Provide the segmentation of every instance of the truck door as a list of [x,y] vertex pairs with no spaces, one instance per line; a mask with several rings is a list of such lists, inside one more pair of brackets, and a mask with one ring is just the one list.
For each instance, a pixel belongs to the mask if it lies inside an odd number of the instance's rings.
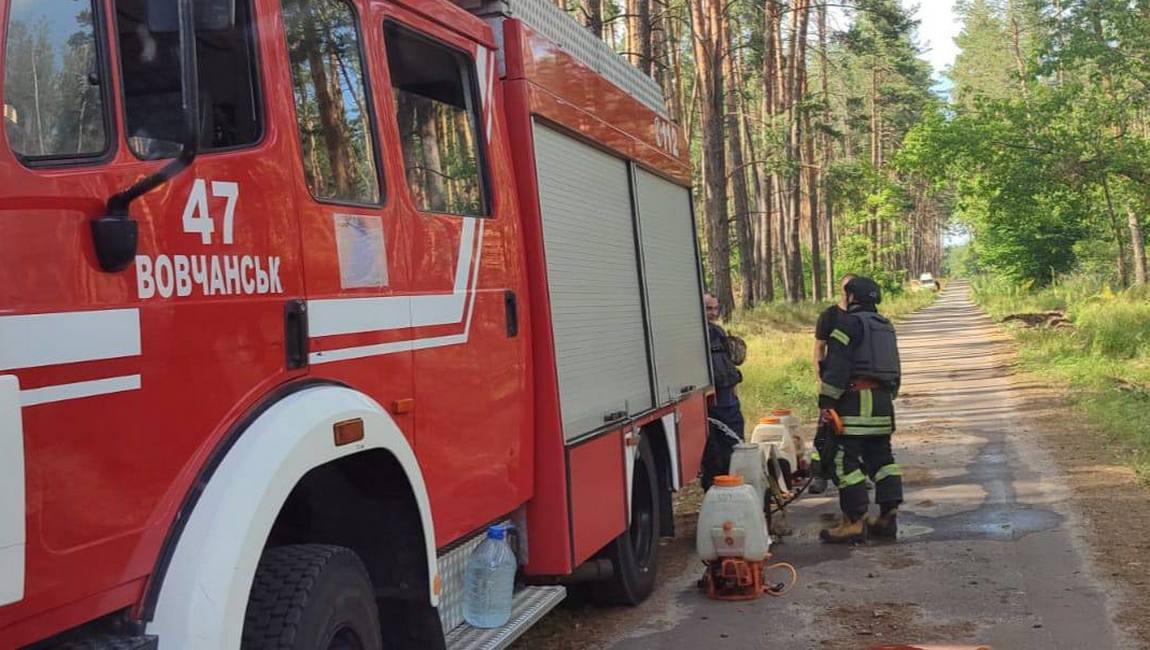
[[301,226],[308,295],[308,317],[311,340],[310,362],[315,375],[337,379],[372,396],[391,412],[398,425],[414,443],[411,409],[411,317],[404,229],[396,209],[395,186],[383,181],[395,177],[379,137],[379,95],[373,92],[372,76],[381,73],[367,64],[376,43],[363,12],[346,0],[281,0],[284,59],[289,78],[279,79],[279,87],[292,89],[285,101],[294,107],[294,118],[289,137],[295,144],[289,165],[302,170],[302,181],[294,189]]
[[492,98],[494,79],[494,52],[393,6],[383,27],[397,136],[401,148],[404,173],[395,190],[399,204],[410,214],[412,316],[415,335],[415,389],[417,445],[436,519],[436,531],[441,544],[509,512],[526,499],[531,485],[526,364],[528,338],[518,302],[523,297],[521,251],[512,179]]

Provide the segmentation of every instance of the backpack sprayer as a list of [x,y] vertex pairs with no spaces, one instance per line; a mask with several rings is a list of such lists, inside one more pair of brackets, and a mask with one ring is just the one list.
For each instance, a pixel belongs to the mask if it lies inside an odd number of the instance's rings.
[[[710,423],[735,443],[728,474],[715,477],[714,484],[707,492],[700,510],[696,534],[696,549],[707,568],[698,584],[712,598],[722,600],[753,600],[764,594],[779,596],[788,591],[797,583],[798,575],[794,566],[784,562],[768,563],[772,557],[769,551],[771,541],[768,523],[768,514],[780,511],[800,494],[800,490],[789,498],[785,497],[775,476],[781,477],[782,473],[772,446],[765,457],[759,445],[745,442],[721,421],[710,419]],[[789,578],[772,585],[767,579],[769,573],[780,570],[789,573]],[[771,473],[764,468],[764,460],[773,465]]]

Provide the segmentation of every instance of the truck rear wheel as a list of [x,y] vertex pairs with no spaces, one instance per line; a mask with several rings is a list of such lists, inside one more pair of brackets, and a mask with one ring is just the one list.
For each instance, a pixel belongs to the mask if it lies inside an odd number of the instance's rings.
[[603,550],[603,556],[611,560],[614,570],[611,577],[595,587],[595,599],[605,604],[624,605],[638,605],[652,593],[655,585],[660,529],[660,511],[657,466],[652,448],[646,437],[642,437],[637,449],[632,480],[631,518],[629,527]]
[[362,562],[354,552],[344,547],[318,544],[303,544],[269,548],[264,551],[254,578],[245,618],[242,640],[242,650],[379,650],[383,647],[377,606],[371,582]]

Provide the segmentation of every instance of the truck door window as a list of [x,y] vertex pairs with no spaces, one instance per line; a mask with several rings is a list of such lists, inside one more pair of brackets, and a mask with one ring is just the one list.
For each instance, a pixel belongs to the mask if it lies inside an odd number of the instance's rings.
[[281,6],[290,61],[297,122],[307,185],[315,198],[345,202],[372,204],[379,202],[381,195],[370,109],[366,94],[361,51],[355,13],[350,6],[340,0],[283,0]]
[[[171,28],[152,29],[164,22],[162,17],[148,15],[150,5],[156,12],[158,3],[145,0],[115,0],[116,20],[123,81],[125,120],[129,145],[137,156],[147,159],[175,156],[179,151],[183,140],[182,87],[179,69],[179,33]],[[252,17],[250,1],[236,0],[234,21],[224,26],[202,25],[198,16],[196,29],[201,121],[200,149],[206,151],[256,144],[261,135]],[[197,10],[202,13],[204,3],[197,3]]]
[[95,26],[96,14],[92,3],[84,0],[55,1],[33,0],[14,0],[11,6],[5,49],[3,120],[9,144],[14,152],[30,163],[45,160],[98,156],[108,149],[108,130],[102,84],[104,77]]
[[385,39],[408,186],[416,205],[421,211],[475,216],[487,213],[483,189],[479,137],[479,112],[474,97],[474,71],[472,62],[465,54],[437,43],[393,23],[386,23]]

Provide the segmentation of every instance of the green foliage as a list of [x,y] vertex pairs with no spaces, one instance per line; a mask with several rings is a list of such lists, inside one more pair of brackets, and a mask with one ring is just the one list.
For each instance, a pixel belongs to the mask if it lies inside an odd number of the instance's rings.
[[977,257],[971,245],[967,243],[948,247],[945,251],[942,274],[949,277],[973,277],[979,273],[979,269]]
[[1125,217],[1128,208],[1145,215],[1150,196],[1150,127],[1143,106],[1150,79],[1150,13],[1143,2],[1135,12],[1124,0],[1067,0],[1059,11],[1043,0],[1003,3],[990,0],[970,0],[959,5],[965,28],[957,40],[962,50],[950,74],[955,83],[952,111],[927,116],[909,132],[899,157],[901,169],[927,177],[954,193],[954,217],[973,232],[972,251],[980,270],[1020,281],[1049,282],[1073,270],[1115,276],[1117,260],[1129,238]]

